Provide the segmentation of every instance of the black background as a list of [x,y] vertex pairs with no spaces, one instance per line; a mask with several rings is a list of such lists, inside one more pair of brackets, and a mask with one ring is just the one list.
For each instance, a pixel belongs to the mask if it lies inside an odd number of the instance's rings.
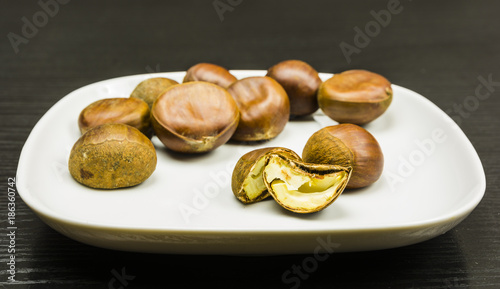
[[[392,82],[422,94],[455,119],[477,150],[485,169],[487,184],[485,197],[473,213],[459,225],[444,235],[416,245],[382,251],[334,254],[319,264],[317,269],[301,281],[300,288],[500,288],[500,254],[499,123],[500,87],[496,87],[489,98],[480,101],[476,108],[459,113],[453,111],[454,105],[463,105],[468,96],[474,96],[480,75],[500,82],[500,1],[401,1],[398,13],[356,53],[347,61],[340,48],[342,41],[354,45],[355,27],[361,28],[374,19],[370,12],[384,10],[391,1],[228,1],[72,1],[60,5],[56,14],[36,20],[41,27],[15,49],[8,38],[9,32],[22,36],[23,16],[30,21],[43,8],[35,1],[0,1],[0,155],[1,217],[1,228],[7,228],[7,178],[15,177],[20,151],[33,126],[53,104],[70,92],[82,86],[108,78],[159,71],[182,71],[199,62],[211,62],[232,69],[266,69],[283,59],[302,59],[320,71],[333,73],[355,68],[367,69],[384,75]],[[87,246],[62,236],[44,224],[18,199],[16,206],[18,231],[16,240],[17,280],[27,288],[107,288],[114,271],[136,276],[125,288],[182,288],[212,286],[235,288],[291,288],[294,284],[283,284],[282,274],[301,262],[309,255],[265,256],[200,256],[160,255],[119,252]],[[7,281],[7,230],[2,229],[1,247],[0,282]],[[234,4],[220,18],[213,2]]]

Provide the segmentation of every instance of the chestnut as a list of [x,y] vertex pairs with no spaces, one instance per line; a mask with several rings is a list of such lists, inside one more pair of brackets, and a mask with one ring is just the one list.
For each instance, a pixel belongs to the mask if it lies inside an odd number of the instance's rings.
[[171,150],[184,153],[200,153],[210,151],[227,142],[237,128],[240,114],[236,103],[226,89],[212,83],[197,81],[172,86],[159,96],[153,105],[151,114],[154,131],[162,143]]
[[160,77],[150,78],[143,81],[138,84],[132,92],[130,96],[132,98],[136,98],[144,100],[148,105],[150,109],[151,109],[154,102],[158,96],[168,88],[173,85],[178,84],[178,82],[174,80],[168,78]]
[[300,156],[293,151],[285,148],[277,147],[266,147],[268,148],[257,149],[243,155],[238,161],[233,171],[231,187],[234,194],[242,203],[253,203],[264,199],[270,196],[266,186],[262,177],[263,170],[268,160],[269,153],[275,152],[287,157],[290,159],[300,160]]
[[240,141],[259,141],[272,139],[282,132],[289,119],[290,109],[290,105],[288,97],[284,89],[278,82],[271,78],[266,76],[260,77],[250,77],[239,80],[229,86],[228,91],[236,101],[241,114],[240,122],[237,129],[232,137],[233,140]]
[[290,104],[290,111],[291,117],[299,117],[309,115],[318,110],[317,90],[322,82],[317,71],[307,63],[299,60],[285,60],[269,68],[266,75],[274,79],[283,86],[289,98]]
[[225,88],[226,88],[238,79],[233,75],[225,68],[214,64],[206,63],[199,63],[189,68],[186,72],[186,74],[183,80],[184,83],[194,81],[204,81],[213,83]]
[[353,167],[352,175],[347,186],[348,189],[366,187],[378,180],[382,173],[384,165],[384,157],[380,145],[372,134],[365,129],[357,125],[351,124],[341,124],[337,125],[325,127],[314,133],[308,140],[303,150],[302,157],[305,162],[320,164],[332,164],[347,167]]
[[288,210],[297,213],[311,213],[323,210],[335,201],[345,189],[351,175],[352,168],[336,165],[330,165],[314,164],[288,158],[280,154],[272,153],[263,171],[264,182],[270,194],[279,205]]
[[252,151],[242,156],[237,163],[234,169],[232,179],[232,189],[235,196],[244,203],[253,203],[265,199],[270,195],[279,205],[288,210],[297,213],[310,213],[319,211],[332,204],[344,190],[350,178],[352,168],[333,165],[314,164],[303,162],[297,154],[291,150],[279,147],[272,147]]
[[120,123],[129,125],[138,129],[150,139],[153,133],[150,120],[150,110],[147,104],[142,100],[135,98],[106,98],[93,102],[82,110],[78,119],[78,125],[81,133],[83,134],[90,129],[99,125],[107,123]]
[[384,113],[391,103],[393,94],[390,82],[384,77],[378,74],[364,70],[349,70],[335,75],[321,84],[318,93],[318,99],[319,105],[323,112],[332,119],[340,123],[351,123],[361,125],[368,123],[374,120]]
[[156,151],[152,142],[137,129],[128,125],[117,123],[108,123],[93,128],[89,130],[79,138],[72,148],[69,156],[68,165],[69,172],[76,181],[86,186],[101,189],[114,189],[128,187],[137,185],[143,182],[151,176],[155,170],[157,163]]

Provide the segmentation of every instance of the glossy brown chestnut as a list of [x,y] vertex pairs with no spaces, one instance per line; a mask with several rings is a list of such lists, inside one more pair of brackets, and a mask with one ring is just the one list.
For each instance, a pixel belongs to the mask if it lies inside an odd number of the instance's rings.
[[149,138],[152,136],[152,128],[150,120],[150,110],[147,104],[142,100],[135,98],[108,98],[93,102],[81,111],[78,120],[79,129],[82,134],[94,127],[107,123],[120,123],[129,125],[138,129]]
[[352,167],[352,174],[349,182],[346,188],[359,188],[367,186],[378,180],[382,173],[384,164],[384,157],[380,146],[374,136],[362,127],[352,124],[340,124],[323,128],[316,132],[310,137],[305,146],[302,155],[303,160],[310,163],[338,165],[346,167]]
[[256,141],[272,139],[282,132],[289,119],[290,106],[287,94],[281,85],[273,79],[264,75],[263,77],[250,77],[239,80],[234,83],[227,89],[236,101],[241,114],[240,123],[232,138],[238,141]]
[[318,99],[319,105],[323,112],[332,119],[340,123],[351,123],[361,125],[368,123],[374,120],[384,113],[391,103],[393,94],[390,81],[378,74],[364,70],[349,70],[335,75],[321,84],[318,93]]
[[139,83],[135,88],[131,94],[130,97],[144,100],[148,105],[150,109],[151,109],[154,102],[158,96],[168,88],[173,85],[178,84],[178,82],[174,80],[168,78],[160,77],[153,78],[147,79]]
[[290,100],[290,113],[292,117],[298,117],[313,114],[318,108],[317,92],[322,81],[319,76],[317,71],[307,63],[299,60],[286,60],[275,65],[268,69],[267,74],[270,77],[274,79],[283,86]]
[[227,142],[233,134],[238,124],[240,114],[236,103],[226,89],[211,83],[198,81],[174,85],[156,99],[151,114],[154,131],[163,144],[168,148],[174,151],[186,153],[198,153],[210,151]]
[[194,81],[203,81],[213,83],[225,88],[226,88],[230,85],[237,80],[228,70],[223,67],[214,64],[206,63],[199,63],[189,68],[187,71],[183,81],[184,83]]

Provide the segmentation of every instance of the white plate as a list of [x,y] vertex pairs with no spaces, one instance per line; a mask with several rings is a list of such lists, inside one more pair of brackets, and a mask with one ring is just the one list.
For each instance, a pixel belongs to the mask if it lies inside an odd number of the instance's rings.
[[[308,120],[289,122],[284,130],[276,139],[256,145],[225,144],[209,154],[197,156],[183,156],[168,152],[157,138],[153,138],[158,157],[157,169],[147,181],[133,188],[108,191],[90,189],[74,181],[67,170],[69,151],[80,135],[77,124],[77,117],[82,109],[95,100],[112,97],[127,97],[139,82],[148,78],[161,76],[183,81],[184,71],[130,76],[101,81],[76,90],[59,101],[44,115],[33,129],[22,150],[17,173],[17,183],[19,194],[28,206],[47,224],[64,235],[87,244],[113,249],[146,252],[197,254],[271,254],[357,251],[390,248],[417,243],[445,233],[463,220],[479,203],[485,191],[485,175],[479,159],[471,143],[455,123],[442,111],[424,97],[407,89],[394,85],[394,100],[385,114],[365,127],[377,138],[385,155],[385,168],[381,179],[369,187],[354,191],[345,191],[336,202],[321,212],[304,215],[295,214],[282,209],[273,199],[250,205],[241,204],[233,195],[230,188],[230,178],[233,166],[242,154],[253,149],[269,146],[284,146],[300,153],[309,136],[322,127],[337,124],[319,112]],[[239,78],[264,75],[266,71],[236,71],[231,72]],[[322,79],[330,78],[332,74],[321,74]]]

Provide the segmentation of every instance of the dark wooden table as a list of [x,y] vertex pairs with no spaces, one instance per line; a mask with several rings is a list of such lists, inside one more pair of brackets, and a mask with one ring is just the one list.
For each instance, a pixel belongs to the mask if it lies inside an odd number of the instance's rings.
[[[482,161],[487,179],[487,188],[483,200],[468,218],[446,234],[420,244],[382,251],[333,254],[312,272],[300,276],[300,283],[286,283],[282,274],[301,264],[308,255],[264,256],[196,256],[143,254],[100,249],[68,239],[47,226],[18,198],[16,202],[16,283],[25,288],[179,288],[214,286],[222,288],[299,288],[360,288],[500,288],[500,165],[499,118],[500,98],[500,1],[466,1],[284,1],[214,0],[205,1],[97,1],[42,0],[38,1],[2,1],[0,16],[0,127],[1,247],[0,284],[8,286],[9,239],[7,227],[8,179],[15,177],[20,152],[33,126],[50,107],[68,93],[82,86],[105,79],[148,72],[185,70],[197,62],[211,62],[233,69],[265,69],[283,59],[302,59],[321,72],[338,72],[349,69],[362,68],[378,72],[397,84],[419,92],[453,117],[474,145]],[[492,80],[490,97],[480,99],[475,95],[480,77]]]

